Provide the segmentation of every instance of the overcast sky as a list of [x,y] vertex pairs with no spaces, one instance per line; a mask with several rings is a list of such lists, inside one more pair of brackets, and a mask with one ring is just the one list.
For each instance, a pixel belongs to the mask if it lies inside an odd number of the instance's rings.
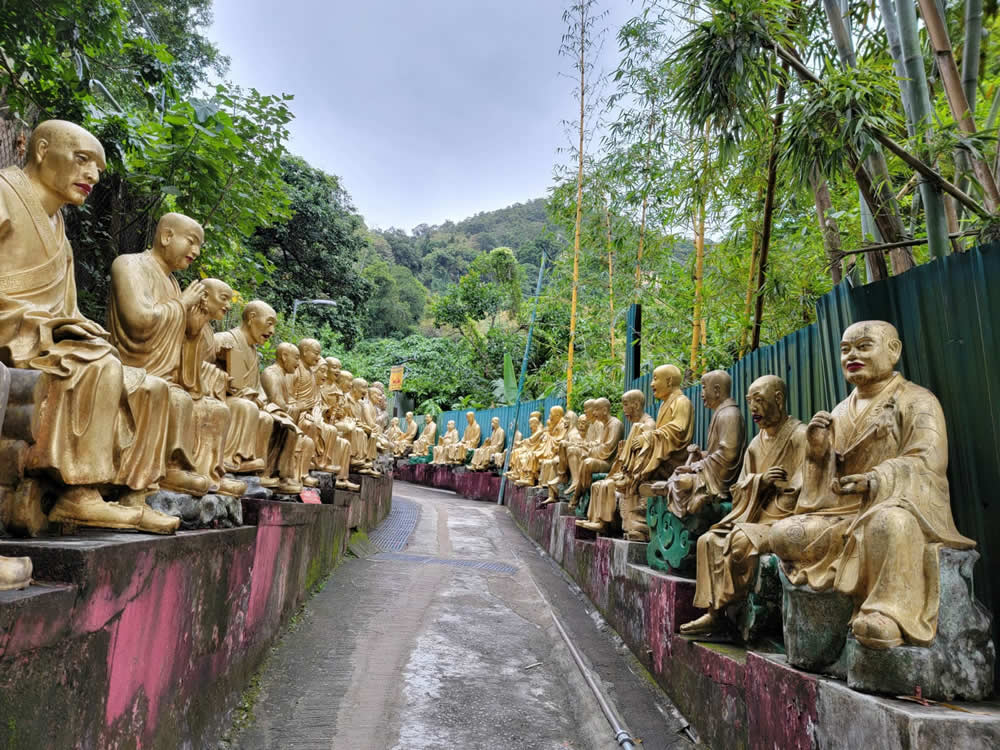
[[[573,86],[570,61],[558,53],[564,28],[561,0],[215,0],[215,22],[206,34],[231,58],[230,80],[266,93],[294,93],[290,149],[321,169],[339,175],[369,226],[411,229],[419,223],[437,224],[543,196],[552,182],[553,164],[570,158],[556,150],[568,144],[563,120],[574,117]],[[637,9],[629,0],[606,0],[608,28],[601,64],[607,71],[615,66],[617,28]]]

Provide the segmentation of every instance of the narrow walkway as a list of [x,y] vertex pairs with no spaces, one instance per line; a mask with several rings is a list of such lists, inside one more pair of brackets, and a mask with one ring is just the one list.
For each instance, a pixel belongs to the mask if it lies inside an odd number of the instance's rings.
[[396,481],[393,513],[370,537],[380,550],[364,559],[348,559],[306,607],[299,623],[277,646],[263,672],[250,725],[222,747],[246,750],[474,750],[519,750],[610,749],[619,746],[552,622],[547,600],[600,677],[626,725],[647,750],[695,748],[682,732],[683,723],[662,694],[650,685],[629,653],[600,628],[580,592],[574,592],[551,561],[521,534],[504,508]]

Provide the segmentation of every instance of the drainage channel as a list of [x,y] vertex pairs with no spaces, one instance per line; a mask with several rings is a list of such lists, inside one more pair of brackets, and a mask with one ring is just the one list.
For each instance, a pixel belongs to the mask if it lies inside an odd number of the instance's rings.
[[418,503],[393,496],[391,511],[386,518],[369,536],[369,541],[374,547],[383,552],[400,552],[405,548],[416,527],[420,513],[420,507]]
[[471,559],[443,558],[423,555],[409,554],[394,552],[382,552],[372,556],[368,559],[379,560],[410,562],[421,564],[434,564],[455,567],[468,568],[511,575],[518,571],[517,567],[504,563],[483,561]]

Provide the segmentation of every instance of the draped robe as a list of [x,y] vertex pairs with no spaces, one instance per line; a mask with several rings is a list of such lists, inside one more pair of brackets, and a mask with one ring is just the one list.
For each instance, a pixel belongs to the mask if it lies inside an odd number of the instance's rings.
[[[690,512],[695,513],[708,501],[726,499],[729,494],[729,488],[738,475],[746,438],[745,423],[741,412],[735,400],[728,398],[715,409],[710,423],[706,452],[689,453],[688,463],[699,462],[702,466],[696,473],[674,473],[668,482],[667,497],[670,511],[680,518]],[[682,484],[687,481],[691,483],[687,488]]]
[[607,523],[612,522],[617,503],[616,493],[617,484],[638,470],[642,457],[640,449],[632,447],[633,438],[638,438],[654,429],[655,423],[648,414],[643,413],[640,419],[632,424],[629,434],[624,441],[620,441],[618,451],[607,478],[593,483],[590,489],[591,495],[588,510],[588,521]]
[[498,426],[497,428],[493,429],[490,436],[482,446],[476,449],[470,462],[470,468],[474,470],[484,470],[488,468],[492,458],[495,453],[502,453],[505,445],[505,432],[503,428]]
[[344,463],[349,463],[349,455],[345,458],[345,441],[339,436],[335,427],[327,423],[322,417],[323,407],[320,397],[320,391],[313,371],[301,361],[291,377],[294,411],[292,416],[296,417],[299,428],[312,439],[315,446],[315,454],[313,464],[317,469],[334,472],[342,476],[345,470]]
[[437,428],[436,422],[432,421],[426,424],[419,437],[414,444],[412,452],[414,456],[425,457],[433,444],[436,436]]
[[433,454],[432,463],[439,464],[445,462],[447,449],[459,441],[459,435],[457,429],[453,426],[442,435],[437,446],[434,446],[432,453]]
[[[732,511],[698,538],[696,553],[697,557],[695,606],[717,610],[728,604],[745,598],[755,572],[759,555],[768,551],[767,543],[770,527],[779,520],[792,515],[801,485],[801,471],[805,456],[805,425],[795,418],[787,417],[772,438],[762,431],[755,436],[746,451],[739,477],[730,488],[733,504]],[[763,481],[764,473],[775,467],[783,468],[788,478],[785,482],[771,484]]]
[[[112,263],[111,274],[112,289],[109,310],[111,338],[125,364],[144,369],[151,375],[163,378],[169,385],[170,405],[166,452],[168,469],[172,466],[207,477],[216,485],[219,464],[228,429],[229,413],[225,405],[212,399],[202,398],[195,373],[193,356],[185,371],[180,364],[186,337],[187,313],[181,300],[181,290],[174,276],[163,271],[148,249],[141,253],[121,255]],[[195,388],[195,393],[188,392],[187,387]]]
[[4,257],[0,279],[0,359],[9,366],[42,371],[31,425],[35,442],[28,452],[26,470],[47,473],[69,485],[120,484],[140,491],[154,485],[165,474],[165,446],[168,394],[166,383],[138,369],[123,366],[103,327],[83,317],[78,308],[72,249],[66,237],[61,213],[48,217],[26,175],[19,168],[0,169],[0,247]]
[[460,441],[449,448],[447,455],[447,462],[457,464],[463,464],[469,450],[476,450],[479,445],[481,437],[481,426],[473,420],[472,424],[467,424]]
[[[781,557],[790,581],[817,589],[835,589],[853,597],[856,615],[877,612],[896,622],[907,644],[928,645],[936,634],[939,599],[939,548],[971,549],[976,543],[960,534],[953,523],[946,472],[948,455],[946,422],[939,402],[931,392],[894,373],[878,395],[859,408],[856,390],[832,411],[832,446],[820,457],[807,457],[796,514],[773,525],[768,538],[772,548]],[[829,487],[836,478],[872,472],[878,483],[872,497],[860,494],[834,495]]]
[[624,424],[615,417],[609,417],[605,423],[598,422],[594,423],[599,429],[587,452],[576,461],[574,474],[574,461],[569,461],[571,477],[577,488],[577,492],[574,498],[574,505],[582,494],[592,487],[592,477],[594,473],[607,473],[611,467],[611,461],[615,456],[624,433]]

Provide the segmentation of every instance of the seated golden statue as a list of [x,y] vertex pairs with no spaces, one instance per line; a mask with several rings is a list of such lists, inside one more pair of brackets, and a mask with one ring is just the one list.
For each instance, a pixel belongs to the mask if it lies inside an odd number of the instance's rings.
[[695,606],[709,610],[706,614],[680,627],[680,633],[687,635],[707,635],[725,628],[724,608],[746,599],[761,555],[769,552],[768,535],[772,524],[793,513],[801,482],[800,472],[804,461],[806,429],[802,422],[787,414],[787,387],[782,378],[766,374],[752,383],[748,391],[747,400],[752,418],[760,430],[747,448],[739,478],[730,488],[733,504],[732,512],[698,538]]
[[[261,384],[260,358],[257,348],[273,336],[277,317],[272,307],[260,300],[253,300],[243,308],[241,326],[215,334],[216,362],[229,376],[227,398],[241,398],[256,405],[261,415],[266,415],[271,421],[269,439],[263,454],[256,453],[254,457],[263,457],[266,465],[262,475],[261,484],[266,487],[273,487],[281,494],[298,494],[302,489],[302,478],[307,477],[314,451],[312,440],[300,431],[283,407],[270,401]],[[231,446],[227,444],[227,461],[234,465],[239,455],[238,447],[235,455],[230,454]],[[253,450],[260,451],[260,443]]]
[[198,359],[201,324],[195,322],[205,317],[206,288],[203,282],[195,281],[182,293],[173,272],[186,269],[199,257],[204,234],[201,224],[182,214],[168,213],[158,221],[151,249],[138,253],[121,255],[112,263],[109,317],[112,343],[117,346],[122,362],[169,382],[170,417],[166,449],[169,458],[165,477],[160,483],[164,489],[200,496],[210,491],[238,497],[245,490],[245,484],[222,477],[222,457],[231,417],[228,407],[212,395],[210,385],[202,381],[202,360]]
[[731,397],[732,378],[725,370],[715,370],[704,374],[701,379],[703,404],[713,412],[709,427],[707,450],[703,451],[695,444],[688,445],[688,461],[677,468],[668,480],[641,487],[641,496],[663,495],[667,497],[669,510],[677,517],[682,518],[690,514],[698,514],[706,504],[728,500],[730,486],[738,474],[746,440],[745,422],[736,401]]
[[[508,464],[508,469],[505,475],[508,479],[516,482],[522,473],[526,471],[525,464],[529,453],[539,445],[542,435],[541,411],[532,411],[529,416],[529,434],[527,438],[519,439],[515,435],[515,441],[511,446]],[[504,460],[508,460],[505,455]]]
[[575,508],[582,496],[591,489],[593,473],[608,473],[611,468],[611,462],[624,435],[624,424],[610,413],[610,400],[602,397],[592,401],[592,412],[594,420],[594,432],[589,434],[583,446],[568,453],[567,462],[572,482],[565,492],[571,496],[570,507]]
[[[576,412],[568,409],[563,416],[563,435],[561,439],[555,439],[552,444],[556,452],[550,457],[542,459],[538,479],[538,486],[549,488],[549,497],[541,504],[549,504],[557,499],[553,497],[552,486],[557,486],[565,481],[568,468],[566,461],[566,454],[567,444],[579,444],[583,439],[578,428],[579,422]],[[587,422],[584,418],[584,428]]]
[[414,443],[412,451],[412,455],[416,457],[423,457],[427,455],[434,443],[436,438],[437,428],[436,422],[430,414],[425,414],[424,419],[425,425],[419,437]]
[[378,450],[378,431],[375,421],[375,413],[367,399],[367,381],[361,378],[355,378],[349,371],[341,370],[341,384],[345,394],[345,403],[349,423],[353,420],[353,431],[354,439],[351,443],[351,463],[360,474],[378,475],[373,466]]
[[407,456],[413,448],[413,444],[418,434],[418,426],[414,416],[413,412],[407,412],[405,418],[405,428],[394,446],[394,453],[398,456]]
[[480,447],[475,450],[469,465],[470,470],[481,471],[489,468],[494,454],[503,452],[505,445],[505,431],[500,425],[500,421],[498,417],[491,418],[491,434],[487,441]]
[[328,365],[321,357],[321,347],[318,340],[310,338],[304,338],[298,342],[299,361],[292,378],[292,392],[293,405],[290,414],[295,418],[300,429],[312,439],[315,445],[315,455],[312,468],[341,476],[343,482],[344,443],[340,441],[337,429],[326,421],[323,415],[324,407],[320,392],[320,379],[325,384]]
[[537,443],[523,455],[519,476],[514,481],[521,486],[533,486],[537,484],[543,461],[550,459],[558,454],[559,446],[565,434],[566,426],[564,422],[565,411],[562,406],[557,405],[550,408],[548,418],[544,427],[540,432]]
[[305,439],[297,442],[297,448],[301,447],[302,451],[296,454],[298,460],[294,462],[295,480],[290,478],[291,466],[286,466],[281,472],[284,490],[279,486],[279,492],[283,491],[287,494],[296,494],[301,491],[302,486],[315,487],[319,484],[318,480],[308,475],[309,468],[313,465],[316,450],[313,439],[298,427],[299,410],[293,396],[300,357],[299,348],[288,342],[281,342],[276,349],[274,363],[265,368],[261,374],[261,383],[268,400],[282,413],[287,415]]
[[448,448],[446,455],[446,463],[454,465],[461,465],[465,463],[468,451],[477,449],[481,439],[481,428],[475,420],[475,413],[469,410],[466,414],[467,424],[463,433],[461,440]]
[[936,637],[939,600],[939,549],[972,549],[976,543],[958,533],[952,517],[947,476],[947,430],[940,403],[931,392],[905,379],[894,370],[903,349],[895,327],[884,321],[863,321],[846,328],[841,341],[841,364],[846,380],[855,387],[850,395],[830,412],[818,412],[808,424],[802,489],[793,515],[774,524],[769,533],[770,549],[780,557],[790,582],[819,590],[834,589],[851,597],[856,605],[850,628],[858,642],[871,649],[887,649],[904,643],[926,647]]
[[446,432],[440,437],[437,445],[433,447],[431,464],[444,464],[446,459],[448,448],[459,442],[459,435],[454,420],[448,420],[446,427]]
[[645,397],[641,390],[630,390],[623,394],[622,405],[625,416],[632,424],[628,437],[623,441],[619,441],[618,448],[614,463],[609,468],[608,477],[591,485],[587,518],[577,520],[576,525],[597,532],[606,532],[612,521],[618,504],[617,489],[618,485],[642,467],[639,461],[640,452],[638,448],[641,444],[636,438],[654,429],[655,425],[654,421],[645,411]]
[[395,452],[395,448],[401,439],[404,433],[399,426],[399,417],[392,417],[390,421],[390,425],[386,433],[386,437],[392,447],[394,454]]
[[[171,533],[180,522],[146,507],[144,497],[165,475],[164,437],[167,431],[167,387],[164,381],[122,363],[101,326],[83,317],[78,308],[72,249],[66,237],[61,208],[67,204],[82,206],[106,165],[102,144],[83,128],[68,122],[52,120],[40,123],[29,138],[25,170],[12,167],[0,171],[0,301],[0,340],[4,365],[42,371],[36,392],[32,428],[34,442],[26,452],[23,483],[34,501],[40,504],[44,484],[58,496],[48,520],[57,523]],[[11,588],[23,587],[30,578],[30,566],[22,557],[5,560],[2,581]],[[99,490],[115,485],[130,488],[120,503],[105,503]]]

